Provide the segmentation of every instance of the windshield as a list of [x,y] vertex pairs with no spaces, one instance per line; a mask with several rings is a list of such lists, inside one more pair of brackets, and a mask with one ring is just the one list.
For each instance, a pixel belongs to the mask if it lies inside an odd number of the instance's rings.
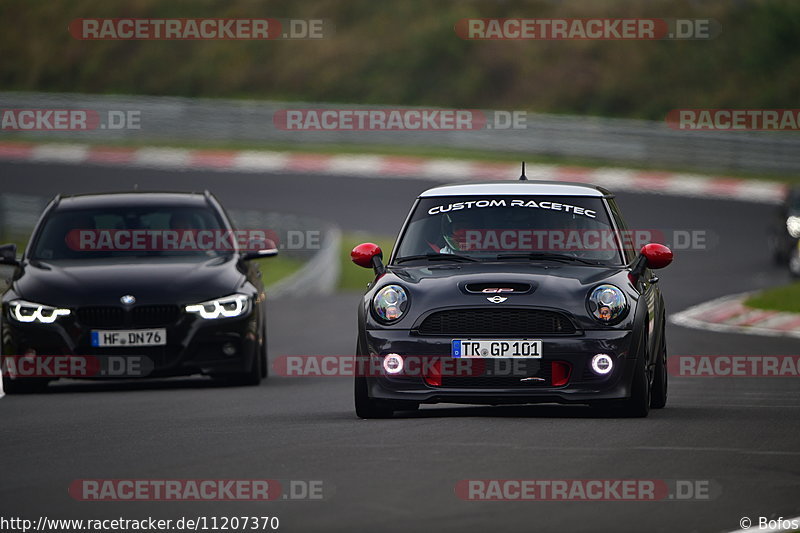
[[227,233],[215,212],[208,207],[164,206],[107,207],[103,208],[56,210],[47,217],[35,240],[30,258],[48,261],[124,257],[128,258],[162,256],[199,257],[211,258],[232,253],[232,246],[218,244],[223,240],[217,237]]
[[620,265],[622,261],[618,236],[614,230],[602,199],[595,197],[528,196],[452,197],[424,198],[420,200],[398,245],[394,263],[416,260],[451,260],[492,261],[542,259],[569,261],[582,264]]

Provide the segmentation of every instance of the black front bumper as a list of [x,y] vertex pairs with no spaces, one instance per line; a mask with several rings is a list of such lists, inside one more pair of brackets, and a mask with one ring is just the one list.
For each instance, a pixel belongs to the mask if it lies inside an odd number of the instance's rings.
[[[588,403],[600,401],[627,399],[630,395],[638,351],[633,330],[599,330],[581,332],[575,335],[534,337],[543,341],[542,359],[531,360],[535,364],[514,366],[513,360],[488,360],[486,364],[491,365],[486,372],[465,377],[442,377],[441,384],[433,385],[423,376],[393,376],[386,374],[367,377],[369,395],[373,398],[386,400],[432,403],[503,404],[528,403]],[[405,330],[366,330],[361,344],[378,363],[390,353],[422,359],[427,358],[451,359],[451,337],[420,336]],[[599,352],[611,356],[615,366],[609,374],[602,377],[591,370],[591,358]],[[564,385],[553,385],[551,368],[554,362],[570,367],[569,377]],[[493,371],[501,361],[503,370]]]
[[[49,356],[73,356],[89,360],[89,368],[102,370],[111,367],[113,372],[91,372],[90,376],[78,375],[50,376],[51,378],[64,377],[143,378],[199,374],[227,374],[242,373],[250,369],[254,358],[258,356],[259,337],[257,312],[251,311],[248,315],[232,318],[208,320],[185,314],[172,324],[142,326],[128,323],[123,327],[86,327],[70,316],[49,324],[15,322],[5,316],[2,325],[2,355],[7,356],[23,356],[27,354],[29,358],[43,358]],[[166,328],[166,345],[135,347],[92,347],[91,342],[91,330],[129,330]],[[229,352],[233,347],[234,353],[227,355],[222,348],[227,345]],[[125,360],[136,360],[136,364],[125,364]]]

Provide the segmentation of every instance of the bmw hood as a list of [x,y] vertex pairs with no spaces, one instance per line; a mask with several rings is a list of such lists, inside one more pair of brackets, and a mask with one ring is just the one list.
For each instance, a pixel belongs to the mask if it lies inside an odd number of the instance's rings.
[[236,267],[236,259],[220,257],[208,260],[177,258],[165,258],[155,261],[142,261],[117,259],[104,261],[63,261],[47,263],[37,261],[26,264],[24,275],[13,283],[11,290],[19,298],[33,302],[56,306],[73,307],[88,305],[119,305],[122,295],[134,295],[137,304],[185,304],[207,300],[231,294],[241,287],[246,278]]

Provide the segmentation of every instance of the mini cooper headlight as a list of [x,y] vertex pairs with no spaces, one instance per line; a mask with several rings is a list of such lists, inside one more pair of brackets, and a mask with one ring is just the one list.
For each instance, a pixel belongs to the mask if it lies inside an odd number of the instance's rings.
[[400,319],[406,310],[408,302],[408,297],[404,288],[398,285],[387,285],[378,291],[373,298],[373,309],[377,317],[386,322],[392,322]]
[[610,323],[622,318],[627,310],[627,300],[622,290],[614,285],[606,284],[595,287],[589,294],[588,301],[588,306],[589,310],[595,319],[603,323]]
[[42,304],[34,303],[21,300],[13,300],[8,303],[11,318],[19,322],[29,323],[33,322],[46,323],[54,323],[59,316],[66,316],[70,314],[70,309],[58,308]]
[[236,317],[247,313],[250,309],[250,300],[248,296],[243,294],[232,295],[191,305],[185,307],[186,312],[196,314],[205,319],[212,319]]

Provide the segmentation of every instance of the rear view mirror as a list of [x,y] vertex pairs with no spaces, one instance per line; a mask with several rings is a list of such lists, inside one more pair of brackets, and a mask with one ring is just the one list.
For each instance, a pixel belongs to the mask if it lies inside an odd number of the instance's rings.
[[257,240],[254,239],[248,242],[247,250],[242,255],[242,260],[249,260],[272,257],[278,255],[278,250],[275,242],[269,239]]
[[646,259],[648,269],[659,269],[667,266],[673,261],[673,253],[667,246],[656,243],[650,243],[642,247],[640,254]]
[[17,248],[16,244],[7,244],[0,246],[0,264],[15,265],[19,264],[16,258],[17,254]]
[[354,248],[351,252],[351,259],[355,264],[364,268],[373,268],[377,274],[381,274],[385,269],[382,260],[383,256],[381,248],[377,245],[373,243],[362,243]]

